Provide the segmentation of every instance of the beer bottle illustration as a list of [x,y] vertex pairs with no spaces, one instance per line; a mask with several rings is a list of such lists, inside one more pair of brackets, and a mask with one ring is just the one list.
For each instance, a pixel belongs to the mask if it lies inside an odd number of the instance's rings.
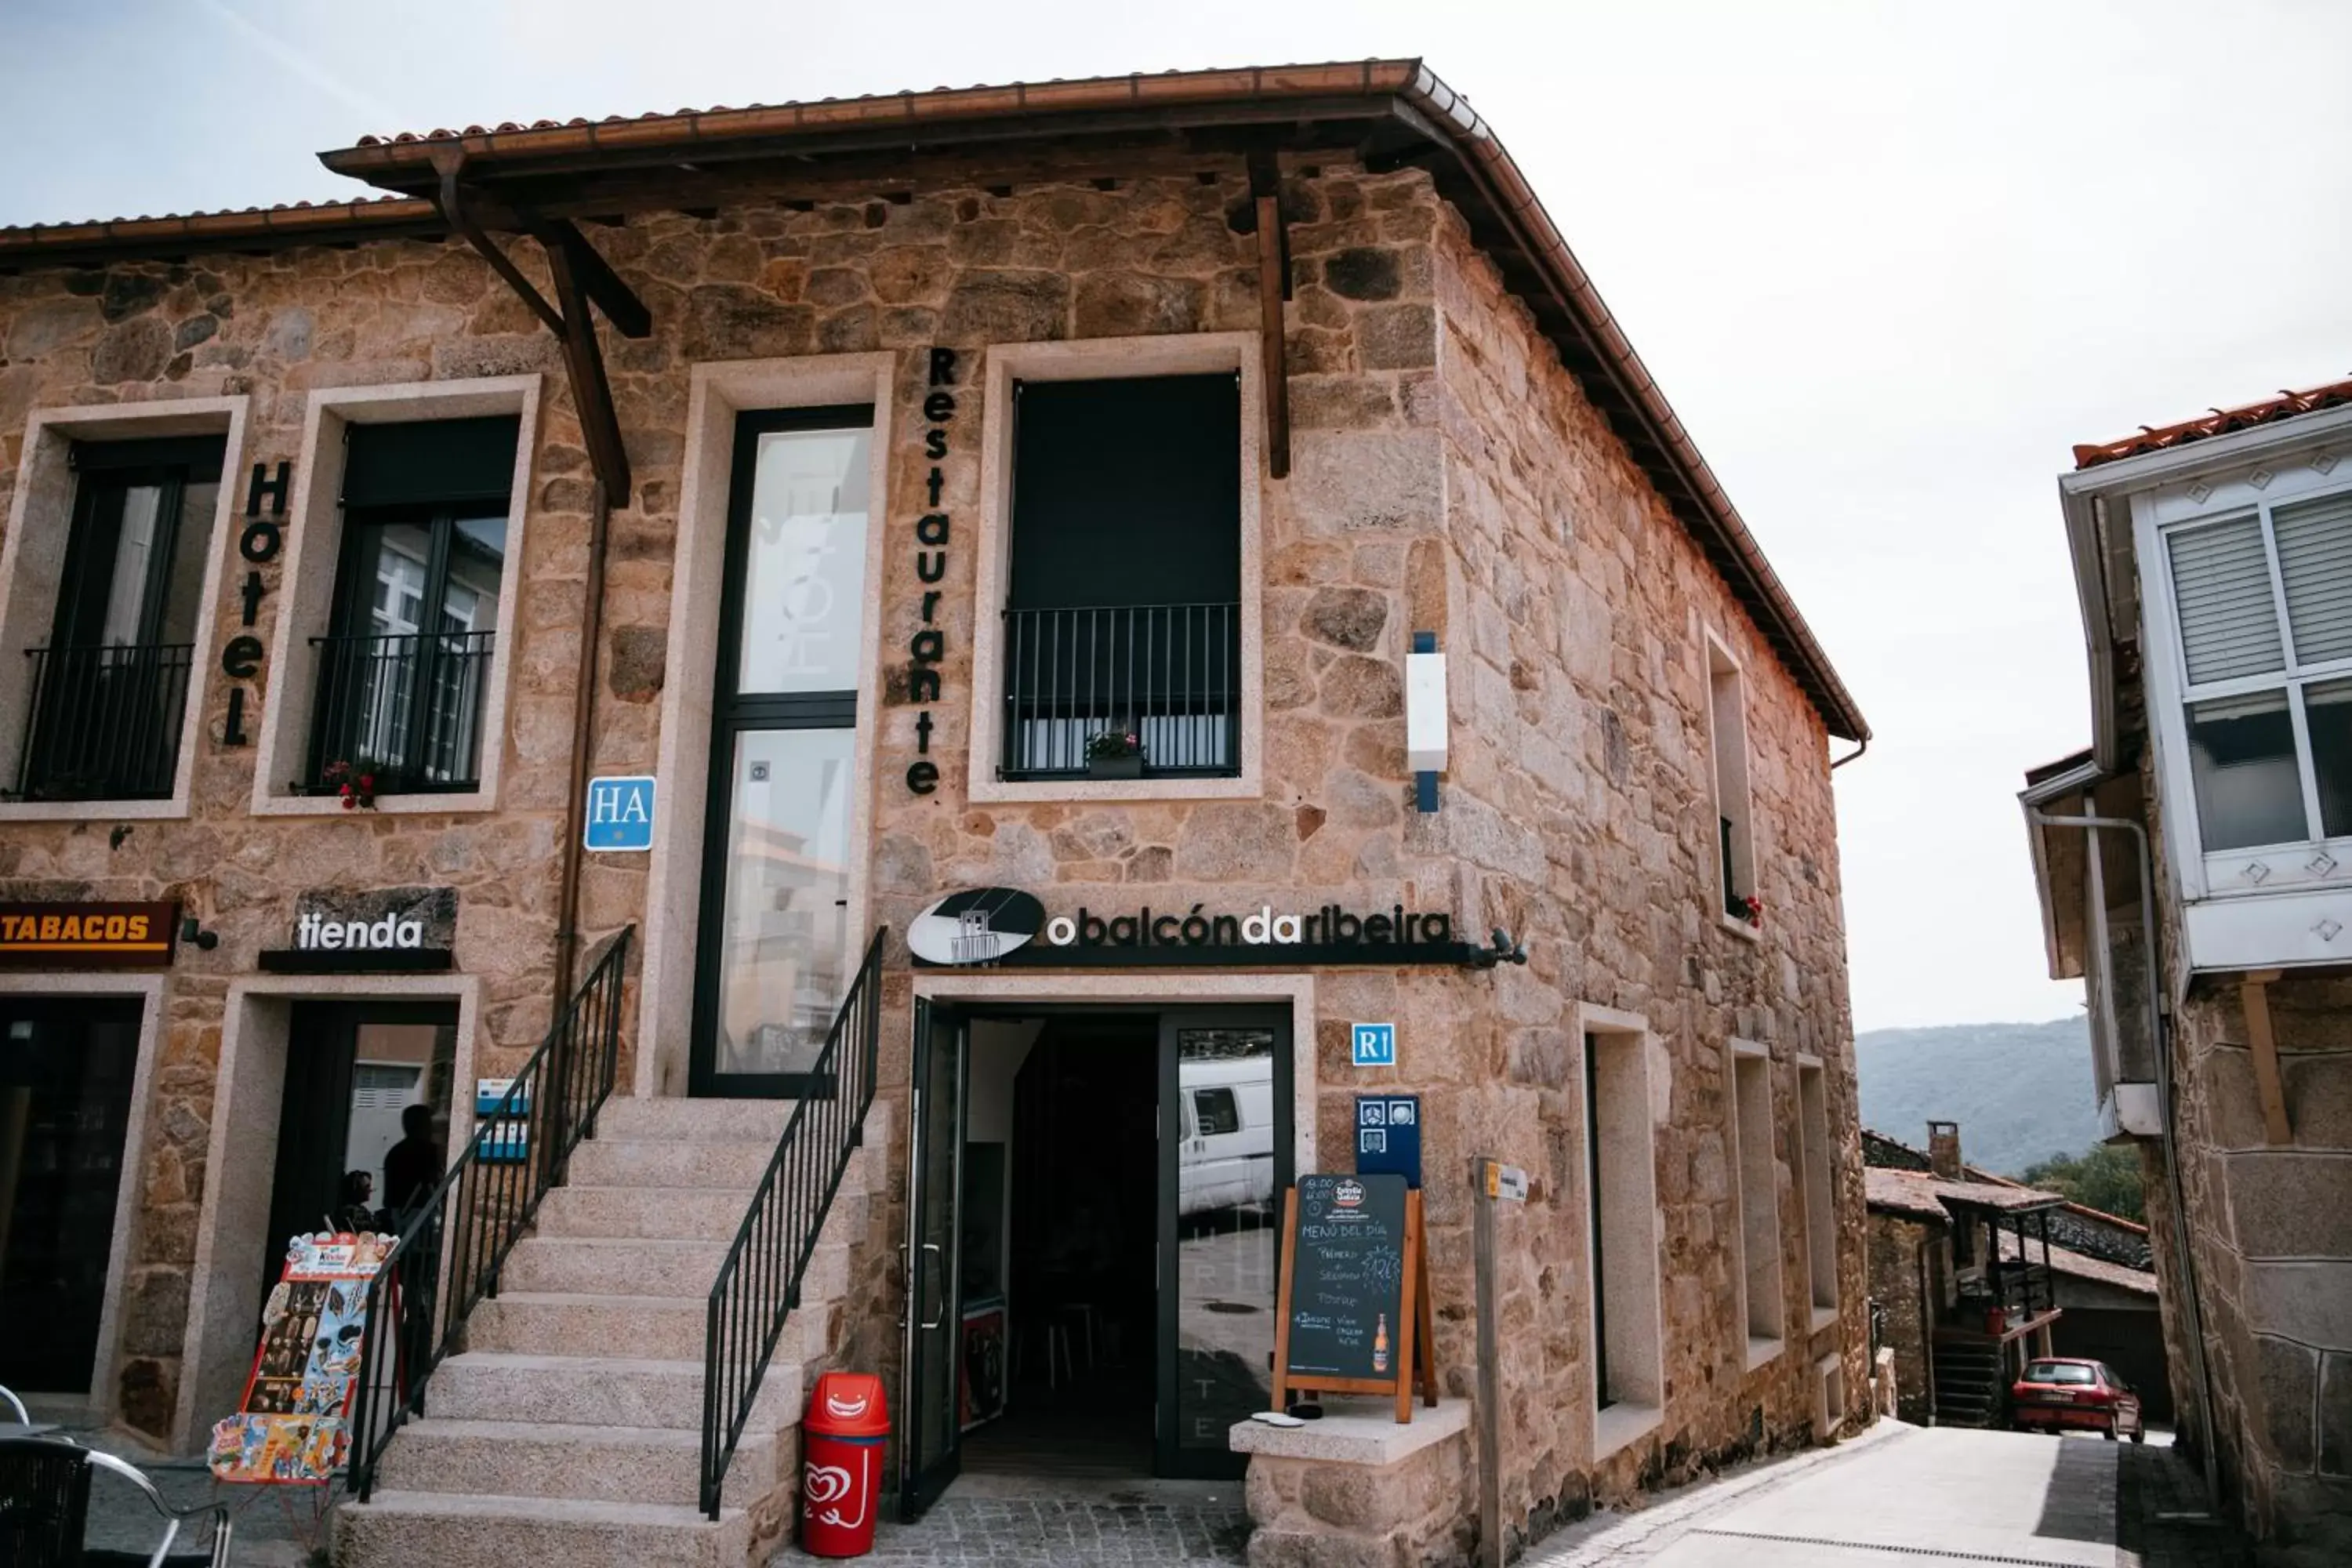
[[1372,1351],[1372,1366],[1375,1373],[1386,1373],[1390,1359],[1389,1337],[1386,1325],[1385,1313],[1378,1315]]

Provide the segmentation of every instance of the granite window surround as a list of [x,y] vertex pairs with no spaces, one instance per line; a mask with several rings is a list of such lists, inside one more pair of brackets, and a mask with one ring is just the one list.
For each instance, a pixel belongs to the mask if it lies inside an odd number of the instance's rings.
[[[1599,1150],[1580,1148],[1571,1164],[1580,1190],[1572,1210],[1591,1215],[1594,1198],[1590,1174],[1596,1158],[1608,1173],[1596,1226],[1574,1227],[1583,1236],[1597,1228],[1602,1236],[1601,1267],[1596,1270],[1589,1255],[1581,1260],[1597,1299],[1588,1304],[1588,1343],[1606,1319],[1608,1388],[1593,1387],[1591,1462],[1596,1464],[1664,1426],[1665,1392],[1661,1224],[1656,1199],[1656,1102],[1651,1088],[1653,1037],[1646,1017],[1587,1004],[1576,1008],[1579,1035],[1593,1050],[1590,1079],[1598,1090],[1591,1124],[1598,1127]],[[1575,1124],[1580,1131],[1589,1123],[1580,1108]]]
[[236,479],[242,468],[249,398],[234,396],[157,400],[147,404],[41,408],[29,415],[0,562],[0,784],[13,789],[32,729],[33,665],[24,653],[48,641],[75,507],[76,483],[70,454],[75,442],[140,440],[191,436],[222,436],[226,450],[218,498],[205,555],[205,574],[197,609],[194,661],[184,701],[172,793],[163,799],[60,801],[0,799],[0,822],[172,819],[188,817],[194,763],[203,739],[205,705],[224,633],[219,604],[225,559],[245,497]]
[[[310,395],[295,467],[283,566],[275,587],[276,620],[263,677],[268,686],[257,731],[251,809],[256,816],[331,815],[344,808],[334,795],[296,793],[292,782],[307,764],[320,660],[310,640],[329,633],[343,532],[341,498],[345,430],[352,424],[386,424],[507,415],[519,416],[520,430],[507,520],[506,555],[512,583],[520,585],[530,574],[527,526],[542,377],[523,375],[325,389]],[[495,648],[483,698],[481,758],[477,789],[458,793],[385,794],[373,808],[384,814],[446,814],[495,811],[506,759],[509,690],[517,660],[515,644],[522,593],[503,593],[495,626]]]
[[[1266,479],[1264,443],[1265,416],[1259,337],[1255,332],[1230,331],[992,345],[986,351],[982,427],[982,453],[978,533],[968,798],[973,803],[1257,799],[1263,795],[1264,678],[1262,496]],[[1007,781],[997,777],[994,760],[1002,754],[1005,644],[1003,611],[1008,602],[1014,432],[1014,383],[1196,374],[1234,371],[1240,382],[1240,765],[1234,777]]]

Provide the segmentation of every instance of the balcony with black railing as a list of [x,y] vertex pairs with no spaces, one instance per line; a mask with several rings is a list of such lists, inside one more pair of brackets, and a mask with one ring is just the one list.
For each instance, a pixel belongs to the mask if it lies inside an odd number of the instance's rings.
[[468,791],[479,787],[485,707],[496,634],[488,631],[325,637],[310,639],[318,658],[318,686],[307,786],[322,787],[338,763],[373,774],[377,794]]
[[15,790],[20,799],[57,801],[165,799],[173,792],[194,650],[192,644],[48,647],[25,650],[32,667],[29,723]]
[[1238,603],[1007,610],[1005,621],[1002,777],[1009,781],[1083,778],[1106,773],[1103,762],[1089,763],[1090,745],[1100,735],[1132,735],[1139,744],[1141,762],[1127,763],[1127,777],[1231,777],[1240,773],[1241,616]]

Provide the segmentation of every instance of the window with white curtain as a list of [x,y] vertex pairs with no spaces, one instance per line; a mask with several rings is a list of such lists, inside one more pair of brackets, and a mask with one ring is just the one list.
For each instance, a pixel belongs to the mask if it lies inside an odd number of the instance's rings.
[[2252,513],[2179,525],[2166,534],[2166,552],[2180,641],[2189,761],[2203,847],[2208,852],[2352,835],[2352,490],[2261,508]]

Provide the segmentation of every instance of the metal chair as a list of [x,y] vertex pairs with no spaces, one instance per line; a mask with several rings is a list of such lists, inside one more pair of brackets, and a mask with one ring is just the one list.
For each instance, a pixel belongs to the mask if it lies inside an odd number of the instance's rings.
[[[0,1438],[0,1561],[16,1568],[99,1568],[103,1565],[144,1563],[149,1568],[229,1568],[233,1526],[226,1509],[217,1504],[184,1510],[173,1509],[142,1471],[126,1461],[60,1437]],[[146,1556],[85,1546],[92,1479],[100,1470],[128,1482],[146,1498],[164,1521],[163,1540]],[[171,1553],[184,1523],[204,1514],[213,1519],[213,1538],[208,1553]]]

